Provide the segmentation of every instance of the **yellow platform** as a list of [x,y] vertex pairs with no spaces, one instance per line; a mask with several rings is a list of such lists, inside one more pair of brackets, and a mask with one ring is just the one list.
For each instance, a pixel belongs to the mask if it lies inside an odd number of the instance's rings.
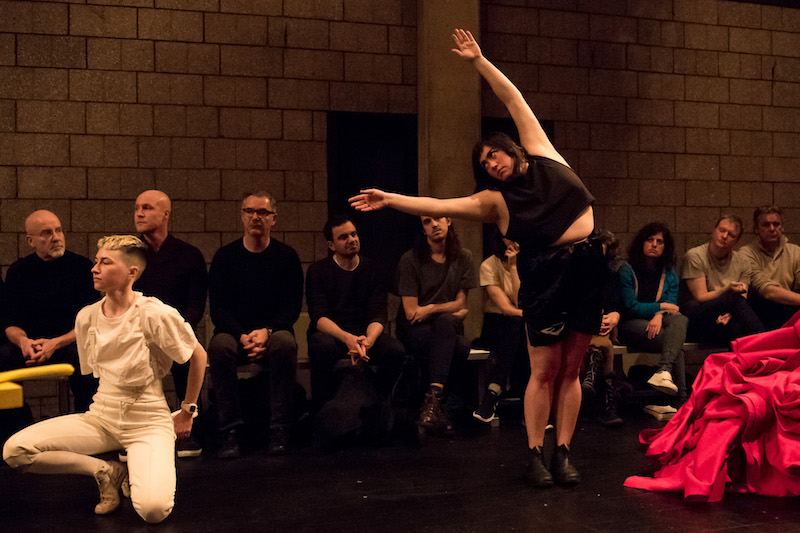
[[0,372],[0,409],[9,409],[23,407],[23,391],[22,386],[14,382],[36,379],[59,379],[70,376],[74,373],[74,366],[62,363],[58,364],[46,365]]

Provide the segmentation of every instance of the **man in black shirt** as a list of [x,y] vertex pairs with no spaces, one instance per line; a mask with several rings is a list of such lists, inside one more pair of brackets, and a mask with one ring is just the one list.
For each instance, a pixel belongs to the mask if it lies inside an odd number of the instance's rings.
[[25,221],[26,241],[35,252],[10,265],[6,278],[3,307],[3,323],[9,342],[0,348],[0,371],[52,363],[70,363],[77,369],[70,379],[76,412],[87,411],[96,388],[96,381],[93,377],[80,375],[74,328],[75,317],[81,308],[96,301],[100,296],[93,288],[90,261],[84,257],[66,250],[64,233],[58,217],[50,211],[38,210],[29,215]]
[[[171,207],[170,198],[160,190],[148,190],[141,193],[136,199],[134,217],[135,226],[147,246],[146,256],[147,262],[146,268],[134,285],[134,289],[141,292],[146,296],[154,296],[178,310],[184,319],[196,329],[204,314],[207,294],[207,276],[205,260],[199,249],[171,235],[168,230]],[[183,402],[186,392],[189,364],[173,363],[171,371],[178,399]],[[196,438],[180,439],[176,444],[178,457],[198,457],[202,450]],[[200,425],[194,424],[192,433]]]
[[349,358],[354,367],[367,363],[377,365],[377,388],[380,395],[388,397],[402,367],[405,355],[402,343],[383,332],[387,321],[387,290],[385,274],[378,264],[360,255],[360,241],[355,225],[347,216],[337,215],[326,222],[323,232],[332,255],[313,264],[308,271],[306,281],[306,296],[310,321],[308,340],[312,390],[315,403],[319,406],[332,397],[336,385],[334,366],[338,360]]
[[239,364],[258,363],[270,378],[270,454],[286,453],[288,445],[286,430],[291,420],[291,403],[296,371],[297,349],[293,328],[301,310],[303,287],[303,273],[297,253],[290,247],[269,236],[278,216],[275,198],[267,192],[260,191],[247,196],[242,203],[241,217],[244,228],[244,237],[220,248],[213,258],[209,275],[210,312],[216,330],[208,348],[210,374],[214,387],[222,441],[218,455],[221,459],[239,457],[238,428],[243,424],[241,400],[237,384],[237,368]]

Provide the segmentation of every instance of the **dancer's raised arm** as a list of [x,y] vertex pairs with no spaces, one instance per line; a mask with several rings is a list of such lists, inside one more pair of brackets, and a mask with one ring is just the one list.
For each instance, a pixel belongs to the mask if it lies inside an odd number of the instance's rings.
[[436,217],[445,216],[473,220],[481,220],[488,223],[497,223],[503,232],[508,226],[508,210],[499,192],[486,190],[470,196],[447,199],[440,199],[429,197],[415,197],[394,193],[390,193],[376,189],[364,189],[357,195],[349,199],[351,206],[356,210],[365,212],[379,210],[388,207],[414,215],[428,215]]
[[568,166],[564,159],[553,146],[530,107],[519,90],[499,69],[483,56],[478,44],[470,32],[462,29],[456,29],[453,35],[456,46],[452,51],[461,57],[471,62],[476,69],[487,81],[495,94],[505,105],[512,117],[519,132],[521,144],[529,154],[542,156],[550,158]]

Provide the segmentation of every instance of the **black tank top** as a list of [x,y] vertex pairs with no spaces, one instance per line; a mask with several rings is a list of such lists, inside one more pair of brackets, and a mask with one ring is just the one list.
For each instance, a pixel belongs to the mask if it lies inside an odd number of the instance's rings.
[[549,158],[538,156],[528,156],[528,169],[525,174],[504,182],[495,184],[495,188],[501,193],[508,207],[510,219],[506,237],[521,244],[541,248],[551,245],[562,235],[587,207],[593,203],[594,198],[571,168]]

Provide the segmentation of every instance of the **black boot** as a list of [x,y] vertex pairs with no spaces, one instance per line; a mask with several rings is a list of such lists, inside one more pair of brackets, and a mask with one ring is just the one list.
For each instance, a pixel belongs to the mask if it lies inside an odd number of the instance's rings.
[[570,452],[568,446],[561,444],[555,450],[552,458],[551,471],[556,483],[567,485],[574,485],[580,483],[580,475],[574,466],[570,462],[569,458]]
[[616,389],[614,388],[612,378],[607,378],[602,381],[603,395],[603,404],[600,412],[597,417],[597,421],[602,425],[609,427],[620,427],[624,422],[617,412],[618,396]]
[[583,400],[587,402],[592,400],[596,394],[598,373],[603,363],[604,355],[600,349],[594,346],[590,346],[587,353],[586,374],[581,384],[583,395]]
[[553,478],[550,472],[547,468],[544,459],[542,447],[536,447],[529,450],[529,461],[525,471],[524,478],[528,484],[536,488],[549,488],[553,486]]

